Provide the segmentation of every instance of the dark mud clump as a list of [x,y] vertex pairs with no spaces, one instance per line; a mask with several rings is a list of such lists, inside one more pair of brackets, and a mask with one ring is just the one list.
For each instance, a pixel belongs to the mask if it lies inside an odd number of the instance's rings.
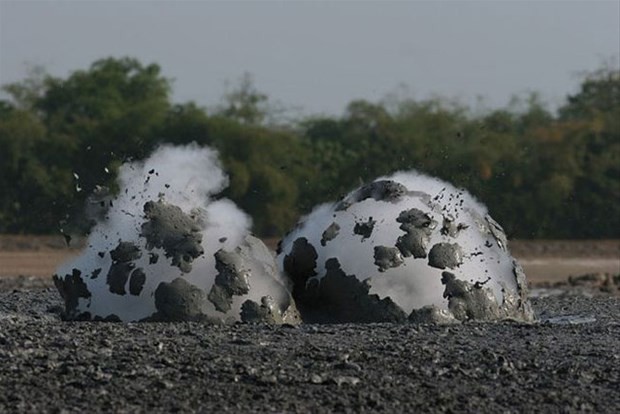
[[371,217],[366,221],[355,222],[353,233],[362,236],[362,241],[370,237],[371,237],[376,221]]
[[270,296],[262,296],[260,305],[253,300],[247,300],[242,304],[241,311],[241,321],[245,323],[265,323],[274,325],[285,324],[296,325],[301,323],[301,318],[292,299],[283,308]]
[[73,318],[77,316],[76,312],[78,304],[79,298],[87,299],[91,297],[91,294],[82,278],[81,273],[78,269],[73,269],[72,274],[67,274],[64,278],[54,275],[53,278],[54,283],[65,303],[65,309],[64,316],[69,319]]
[[309,278],[317,275],[316,270],[318,254],[315,248],[308,241],[304,236],[295,240],[289,254],[284,257],[283,264],[284,270],[292,280],[293,284],[293,297],[295,297],[297,289],[303,289]]
[[146,275],[142,269],[138,268],[133,271],[130,277],[129,284],[129,293],[136,296],[140,295],[146,281]]
[[442,284],[446,287],[442,296],[448,300],[448,309],[440,309],[433,305],[413,310],[409,317],[409,321],[417,323],[441,323],[439,324],[462,322],[474,320],[479,321],[493,321],[508,319],[530,322],[534,320],[535,316],[530,304],[520,293],[515,294],[504,290],[504,297],[501,304],[499,304],[492,289],[484,285],[489,281],[471,283],[464,280],[457,279],[454,274],[446,271],[442,273]]
[[390,268],[394,268],[399,266],[404,263],[404,259],[398,248],[394,247],[380,246],[374,246],[374,264],[378,267],[379,272],[384,272]]
[[380,322],[401,322],[406,321],[407,316],[404,311],[389,298],[380,299],[377,294],[369,294],[370,286],[368,282],[362,282],[354,275],[348,275],[341,269],[339,261],[335,258],[331,258],[326,261],[326,275],[319,280],[313,278],[295,298],[304,323],[336,323],[359,322],[363,323]]
[[400,229],[404,231],[405,235],[401,236],[397,239],[396,246],[404,257],[427,258],[427,246],[430,241],[430,237],[437,224],[429,215],[418,209],[413,208],[401,212],[396,220],[397,222],[401,223]]
[[379,180],[363,186],[350,195],[339,202],[335,207],[335,211],[340,211],[347,210],[352,205],[367,199],[371,198],[377,201],[381,201],[395,203],[401,200],[404,195],[408,194],[408,189],[403,185],[391,180]]
[[207,298],[213,303],[217,310],[224,313],[230,311],[233,300],[233,296],[241,296],[250,292],[250,270],[245,268],[244,259],[237,253],[220,250],[215,253],[216,268],[219,273],[215,276],[215,281]]
[[249,235],[244,238],[243,242],[231,252],[221,249],[215,254],[217,274],[213,285],[208,295],[208,299],[219,312],[226,313],[231,310],[235,296],[239,297],[251,294],[251,289],[266,289],[270,294],[261,298],[259,303],[247,298],[241,306],[241,312],[239,316],[243,322],[261,322],[271,324],[279,324],[283,323],[296,324],[300,323],[300,318],[288,288],[281,279],[274,256],[260,239]]
[[463,253],[461,247],[455,243],[436,243],[431,249],[428,256],[428,265],[440,269],[448,268],[453,269],[461,265],[463,260]]
[[400,228],[403,230],[407,230],[410,226],[422,229],[427,228],[430,230],[435,229],[436,223],[427,213],[415,208],[410,209],[401,211],[396,221],[401,224]]
[[148,201],[144,206],[146,222],[142,224],[141,234],[147,241],[147,249],[163,248],[166,256],[172,259],[172,264],[186,273],[191,272],[192,263],[194,259],[205,253],[201,245],[203,221],[200,214],[186,214],[177,206],[158,201]]
[[125,287],[130,276],[134,279],[133,286],[133,292],[138,292],[133,294],[138,294],[144,282],[140,285],[139,281],[143,276],[145,281],[145,275],[142,269],[136,269],[134,261],[140,258],[142,254],[138,246],[130,242],[119,242],[119,244],[114,250],[110,251],[110,255],[113,261],[107,275],[106,282],[108,284],[110,292],[120,295],[125,295],[126,291]]
[[156,321],[209,321],[209,318],[203,312],[206,299],[206,296],[203,290],[181,278],[176,278],[171,283],[161,282],[155,291],[155,304],[157,311],[149,320]]
[[412,229],[402,236],[399,236],[396,243],[396,247],[404,257],[425,258],[428,256],[426,251],[430,238],[428,234],[422,230],[416,229]]
[[337,223],[333,222],[332,223],[322,234],[322,237],[320,242],[322,246],[326,246],[327,242],[328,242],[334,239],[339,233],[340,227]]

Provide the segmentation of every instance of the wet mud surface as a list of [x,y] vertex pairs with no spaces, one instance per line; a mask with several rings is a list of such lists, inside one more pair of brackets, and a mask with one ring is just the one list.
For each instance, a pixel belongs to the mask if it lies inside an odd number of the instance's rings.
[[279,326],[244,324],[225,326],[193,322],[171,323],[128,323],[62,322],[59,316],[63,303],[55,290],[37,283],[39,278],[4,280],[0,288],[0,412],[362,412],[618,412],[620,408],[620,298],[607,295],[564,294],[533,299],[532,304],[542,323],[468,323],[460,325],[358,324]]

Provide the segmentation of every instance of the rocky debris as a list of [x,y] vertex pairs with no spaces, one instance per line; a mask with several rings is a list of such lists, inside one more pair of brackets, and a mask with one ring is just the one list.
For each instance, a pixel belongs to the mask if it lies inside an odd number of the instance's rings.
[[190,214],[184,213],[178,206],[166,203],[161,201],[149,201],[144,204],[145,221],[141,228],[141,236],[147,240],[147,249],[163,248],[165,256],[172,259],[172,264],[187,274],[191,270],[193,260],[205,253],[202,244],[203,213],[197,212]]
[[370,237],[371,237],[376,221],[371,217],[366,221],[355,222],[353,233],[362,236],[362,241]]
[[380,246],[374,246],[374,263],[377,267],[380,272],[384,272],[390,268],[394,268],[399,266],[404,263],[403,257],[398,248],[394,247]]
[[322,246],[326,246],[327,242],[328,242],[334,239],[339,233],[340,227],[337,223],[333,222],[330,225],[322,234],[321,242],[320,242]]
[[367,199],[371,198],[377,201],[381,201],[395,203],[402,199],[402,197],[408,193],[408,189],[403,185],[391,180],[379,180],[363,186],[336,204],[335,211],[340,211],[347,210],[352,205]]
[[448,268],[453,269],[463,263],[463,253],[461,247],[456,243],[436,243],[431,249],[428,256],[428,265],[440,269]]
[[306,288],[295,296],[303,321],[307,323],[337,323],[360,322],[364,323],[377,322],[404,322],[408,315],[389,298],[381,299],[378,295],[369,293],[370,287],[368,280],[362,282],[354,275],[346,275],[336,258],[329,258],[325,264],[327,271],[324,277],[319,280],[311,279]]

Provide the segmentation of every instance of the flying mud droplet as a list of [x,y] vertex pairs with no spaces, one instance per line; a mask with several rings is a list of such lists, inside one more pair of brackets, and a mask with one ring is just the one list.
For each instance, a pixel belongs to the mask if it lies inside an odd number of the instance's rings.
[[332,222],[328,228],[322,233],[321,241],[320,242],[322,246],[326,246],[327,242],[331,241],[332,240],[338,235],[340,228],[340,227],[337,223],[333,222]]
[[363,241],[371,236],[376,222],[371,216],[367,221],[356,222],[353,230],[354,234],[362,236],[362,241]]

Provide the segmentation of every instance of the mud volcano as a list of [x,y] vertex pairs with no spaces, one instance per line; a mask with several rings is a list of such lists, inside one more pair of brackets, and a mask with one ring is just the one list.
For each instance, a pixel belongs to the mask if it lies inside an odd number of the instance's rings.
[[525,276],[520,266],[508,251],[506,237],[501,226],[490,217],[485,208],[464,190],[430,177],[415,173],[399,173],[360,187],[336,203],[323,205],[301,220],[295,229],[284,238],[279,247],[278,263],[293,283],[293,296],[304,321],[336,323],[353,322],[455,322],[471,320],[497,320],[508,318],[530,322],[534,317],[527,296]]
[[224,323],[237,321],[279,323],[297,323],[299,318],[285,281],[281,277],[272,254],[262,242],[249,234],[250,219],[229,200],[211,198],[227,185],[227,179],[220,169],[216,153],[206,148],[165,146],[159,149],[147,161],[123,165],[120,172],[120,191],[117,197],[97,198],[99,220],[88,239],[88,248],[76,259],[62,266],[54,277],[55,284],[65,301],[65,319],[121,321],[201,321]]

